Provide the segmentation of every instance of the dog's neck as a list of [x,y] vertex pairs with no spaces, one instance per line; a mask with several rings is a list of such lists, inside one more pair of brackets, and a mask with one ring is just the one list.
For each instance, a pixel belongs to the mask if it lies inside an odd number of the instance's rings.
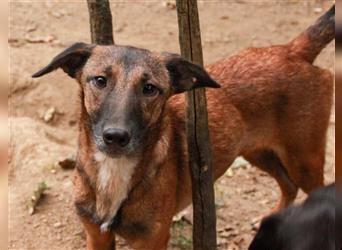
[[95,160],[98,164],[98,173],[96,181],[96,189],[95,193],[96,197],[96,212],[98,217],[102,219],[101,230],[103,231],[107,231],[111,225],[112,221],[123,201],[127,198],[131,185],[131,180],[138,163],[138,159],[124,157],[116,158],[111,158],[100,152],[96,152],[94,155]]
[[116,158],[112,158],[101,152],[97,149],[92,139],[91,131],[86,122],[81,119],[80,128],[80,139],[79,150],[82,156],[79,160],[83,163],[82,165],[86,167],[85,171],[89,176],[93,185],[93,189],[96,199],[96,203],[94,207],[96,215],[101,222],[101,230],[105,232],[109,230],[118,211],[126,199],[133,188],[135,189],[144,178],[153,178],[158,171],[160,165],[166,161],[168,155],[171,135],[172,131],[171,125],[167,116],[162,119],[159,133],[152,142],[146,143],[148,146],[142,153],[135,157],[129,156],[124,156]]

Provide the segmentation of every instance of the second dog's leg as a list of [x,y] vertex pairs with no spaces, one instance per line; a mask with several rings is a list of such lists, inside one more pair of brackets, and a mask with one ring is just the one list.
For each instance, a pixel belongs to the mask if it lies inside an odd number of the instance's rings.
[[167,247],[170,236],[170,229],[172,221],[172,216],[169,223],[165,221],[164,220],[165,224],[163,223],[157,222],[154,226],[154,227],[153,231],[149,232],[149,234],[143,237],[136,241],[131,241],[128,239],[133,249],[140,250],[167,250]]
[[264,150],[262,151],[255,151],[246,155],[244,155],[245,159],[249,161],[253,165],[257,166],[262,170],[266,172],[276,179],[277,182],[280,187],[282,193],[281,198],[278,204],[273,211],[277,211],[287,206],[293,202],[296,197],[298,191],[298,187],[294,184],[288,175],[282,163],[279,158],[275,153],[271,151]]
[[303,152],[300,154],[291,154],[294,156],[294,160],[291,161],[293,166],[289,171],[289,174],[291,177],[304,192],[308,194],[315,189],[324,185],[324,172],[325,152],[322,146],[322,150],[314,152]]

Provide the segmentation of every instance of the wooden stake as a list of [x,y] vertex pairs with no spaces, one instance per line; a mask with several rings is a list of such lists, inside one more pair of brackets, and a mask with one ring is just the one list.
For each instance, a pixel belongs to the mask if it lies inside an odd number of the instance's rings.
[[[187,136],[188,142],[189,160],[192,182],[192,193],[194,214],[193,237],[194,250],[211,250],[216,249],[216,217],[213,182],[211,149],[208,126],[206,103],[205,89],[198,89],[187,93]],[[200,29],[198,12],[196,0],[176,0],[177,8],[179,31],[179,39],[181,51],[183,57],[199,65],[203,65],[203,59],[201,43]]]
[[90,20],[91,39],[92,43],[103,45],[109,45],[114,44],[112,22],[112,17],[110,9],[109,0],[87,0]]
[[[87,0],[89,13],[90,28],[91,34],[91,42],[95,44],[104,45],[110,45],[114,44],[112,18],[109,1],[107,0]],[[112,250],[116,249],[115,235],[113,234]]]

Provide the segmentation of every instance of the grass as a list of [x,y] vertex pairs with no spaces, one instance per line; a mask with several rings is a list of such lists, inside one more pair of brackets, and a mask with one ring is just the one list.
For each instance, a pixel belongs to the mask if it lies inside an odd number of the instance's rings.
[[182,250],[187,250],[192,249],[192,227],[185,220],[181,219],[180,220],[173,223],[172,228],[172,237],[171,242],[172,246]]

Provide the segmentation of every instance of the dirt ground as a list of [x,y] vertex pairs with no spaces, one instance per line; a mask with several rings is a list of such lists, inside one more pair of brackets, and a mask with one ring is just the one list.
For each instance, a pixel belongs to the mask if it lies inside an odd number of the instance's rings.
[[[11,137],[10,150],[9,196],[10,214],[9,219],[10,249],[84,249],[85,243],[83,230],[74,212],[72,201],[72,171],[62,169],[56,166],[57,161],[75,153],[77,145],[77,113],[78,99],[77,84],[59,71],[36,80],[31,79],[30,75],[49,62],[51,58],[67,46],[77,41],[90,42],[87,7],[85,1],[14,1],[10,2],[10,92],[9,96]],[[309,1],[284,1],[223,0],[221,1],[199,1],[204,57],[206,64],[248,47],[285,43],[298,34],[309,25],[330,6],[331,2]],[[215,185],[218,222],[218,237],[219,249],[246,250],[255,232],[256,225],[261,216],[266,215],[276,203],[279,192],[274,180],[240,159],[234,165]],[[176,10],[164,1],[130,1],[113,1],[111,5],[114,18],[115,40],[117,44],[126,44],[158,51],[179,52]],[[171,249],[191,249],[191,225],[188,212],[176,219],[172,229]],[[335,161],[335,120],[333,112],[331,119],[327,149],[326,172],[326,183],[332,182],[335,177],[334,165]],[[44,180],[49,187],[47,194],[39,205],[34,215],[29,215],[27,205],[38,184]],[[315,63],[334,72],[334,60],[335,46],[332,42],[321,54]],[[43,118],[52,107],[57,111],[50,122],[45,122]],[[118,249],[129,249],[120,239]],[[303,199],[304,195],[300,194],[299,199]]]

